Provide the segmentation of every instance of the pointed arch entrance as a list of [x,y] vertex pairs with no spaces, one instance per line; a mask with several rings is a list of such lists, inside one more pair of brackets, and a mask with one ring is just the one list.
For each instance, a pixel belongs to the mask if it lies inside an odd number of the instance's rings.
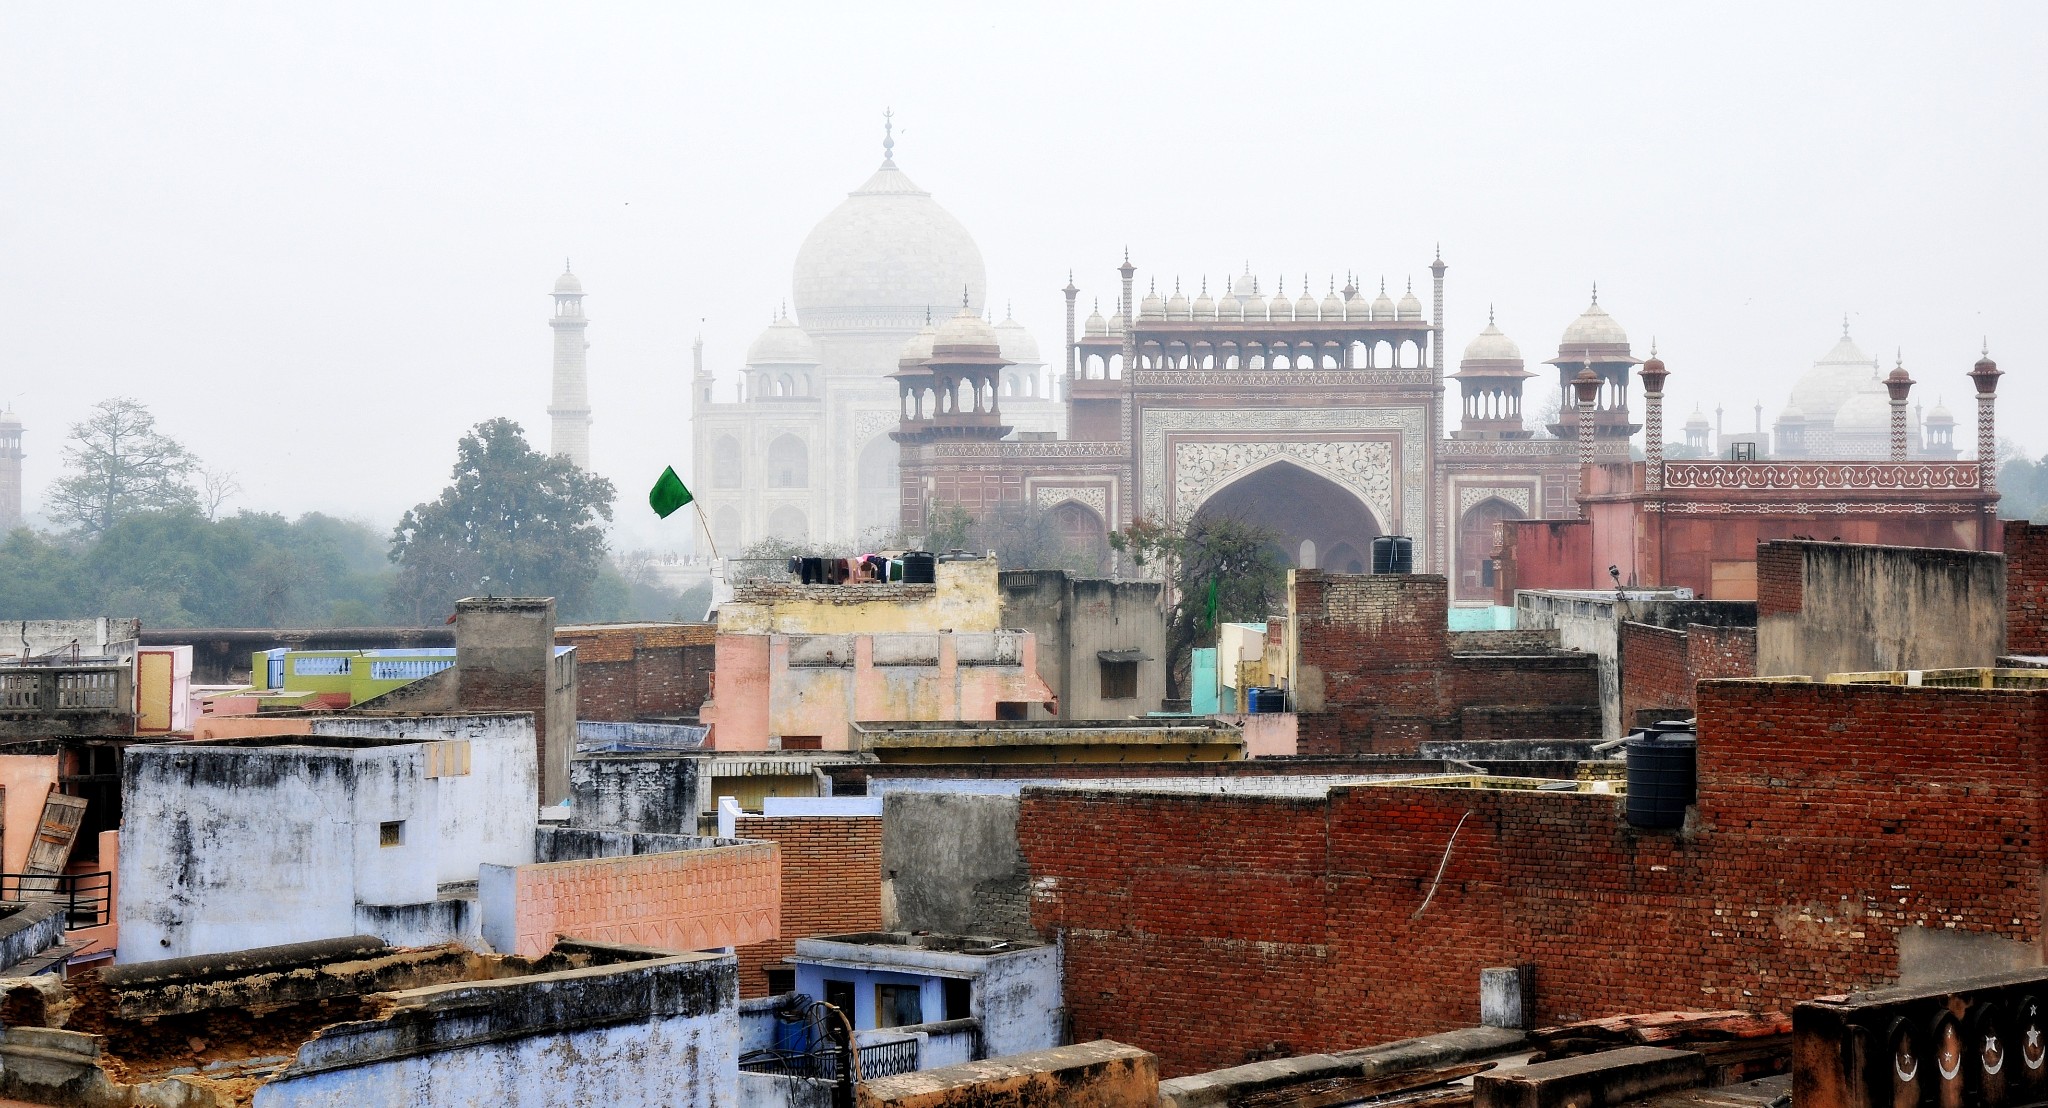
[[1279,534],[1278,546],[1286,563],[1299,567],[1302,555],[1309,551],[1328,552],[1315,556],[1320,567],[1342,572],[1350,570],[1350,562],[1357,551],[1370,551],[1372,539],[1383,532],[1378,520],[1358,497],[1332,480],[1282,459],[1251,470],[1228,483],[1204,500],[1195,514],[1226,517],[1270,528]]
[[1459,519],[1456,547],[1457,572],[1454,588],[1454,600],[1491,600],[1494,591],[1492,558],[1498,525],[1503,521],[1524,519],[1527,515],[1520,508],[1497,497],[1489,497],[1475,504]]

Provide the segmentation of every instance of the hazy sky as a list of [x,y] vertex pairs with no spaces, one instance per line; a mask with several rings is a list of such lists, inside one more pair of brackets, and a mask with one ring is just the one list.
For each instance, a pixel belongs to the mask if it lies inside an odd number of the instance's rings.
[[2048,4],[1460,5],[1198,5],[6,5],[0,13],[0,394],[27,424],[29,510],[57,475],[65,429],[101,397],[134,395],[210,464],[239,473],[245,508],[354,514],[382,526],[444,485],[458,434],[478,420],[509,414],[546,444],[549,287],[567,255],[587,287],[595,467],[620,485],[626,546],[663,541],[640,500],[664,463],[687,469],[689,339],[701,329],[724,396],[745,348],[785,297],[802,237],[879,162],[881,109],[896,110],[898,164],[977,236],[991,291],[1055,353],[1068,266],[1089,300],[1107,295],[1125,244],[1146,278],[1219,276],[1249,263],[1267,282],[1355,270],[1397,288],[1443,245],[1451,360],[1485,321],[1488,302],[1532,362],[1548,357],[1594,282],[1643,355],[1653,334],[1670,368],[1675,423],[1697,402],[1730,406],[1730,431],[1746,429],[1758,398],[1773,419],[1793,378],[1833,343],[1845,311],[1863,348],[1889,363],[1897,346],[1925,404],[1943,396],[1973,442],[1968,372],[1984,335],[2004,370],[1999,426],[2035,453],[2048,450],[2042,186],[2048,175]]

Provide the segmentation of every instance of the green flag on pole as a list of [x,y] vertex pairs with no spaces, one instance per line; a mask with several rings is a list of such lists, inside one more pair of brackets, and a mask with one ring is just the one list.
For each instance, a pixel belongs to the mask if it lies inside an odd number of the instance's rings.
[[658,517],[666,518],[695,499],[671,466],[666,468],[655,483],[649,494],[649,504]]

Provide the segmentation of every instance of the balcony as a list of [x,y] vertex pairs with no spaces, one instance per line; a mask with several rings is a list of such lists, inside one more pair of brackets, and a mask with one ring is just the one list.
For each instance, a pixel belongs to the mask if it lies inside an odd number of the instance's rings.
[[132,736],[134,717],[133,668],[128,662],[105,661],[10,667],[0,672],[0,737],[89,736]]

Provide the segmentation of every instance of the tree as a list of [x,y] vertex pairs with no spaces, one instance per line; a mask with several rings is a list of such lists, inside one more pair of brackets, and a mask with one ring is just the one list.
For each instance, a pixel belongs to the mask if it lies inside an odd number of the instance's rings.
[[1098,576],[1107,571],[1107,551],[1100,536],[1090,537],[1065,533],[1055,513],[1028,501],[1001,501],[981,515],[975,516],[954,505],[938,505],[927,522],[926,548],[939,553],[957,549],[976,552],[993,551],[1001,567],[1015,569],[1060,569],[1076,576]]
[[209,521],[217,520],[221,509],[227,501],[239,495],[243,490],[234,471],[210,467],[200,470],[199,499],[205,515]]
[[136,512],[197,509],[198,497],[188,481],[196,462],[181,444],[157,431],[152,413],[137,401],[122,396],[99,402],[87,418],[71,427],[69,444],[62,451],[68,473],[51,488],[46,508],[53,521],[73,527],[78,534],[89,537],[103,533],[121,519]]
[[465,595],[552,596],[563,615],[577,616],[604,563],[606,545],[601,523],[610,523],[615,492],[611,482],[580,469],[564,457],[540,454],[529,447],[517,422],[502,418],[482,422],[461,438],[452,481],[437,500],[417,505],[403,515],[392,535],[390,558],[399,567],[392,600],[417,623]]
[[1283,607],[1287,562],[1279,547],[1280,535],[1270,528],[1231,517],[1204,513],[1189,521],[1164,522],[1143,518],[1109,537],[1112,548],[1131,557],[1138,566],[1157,566],[1167,583],[1167,680],[1175,698],[1185,695],[1191,653],[1198,644],[1215,641],[1216,629],[1221,623],[1261,621]]

